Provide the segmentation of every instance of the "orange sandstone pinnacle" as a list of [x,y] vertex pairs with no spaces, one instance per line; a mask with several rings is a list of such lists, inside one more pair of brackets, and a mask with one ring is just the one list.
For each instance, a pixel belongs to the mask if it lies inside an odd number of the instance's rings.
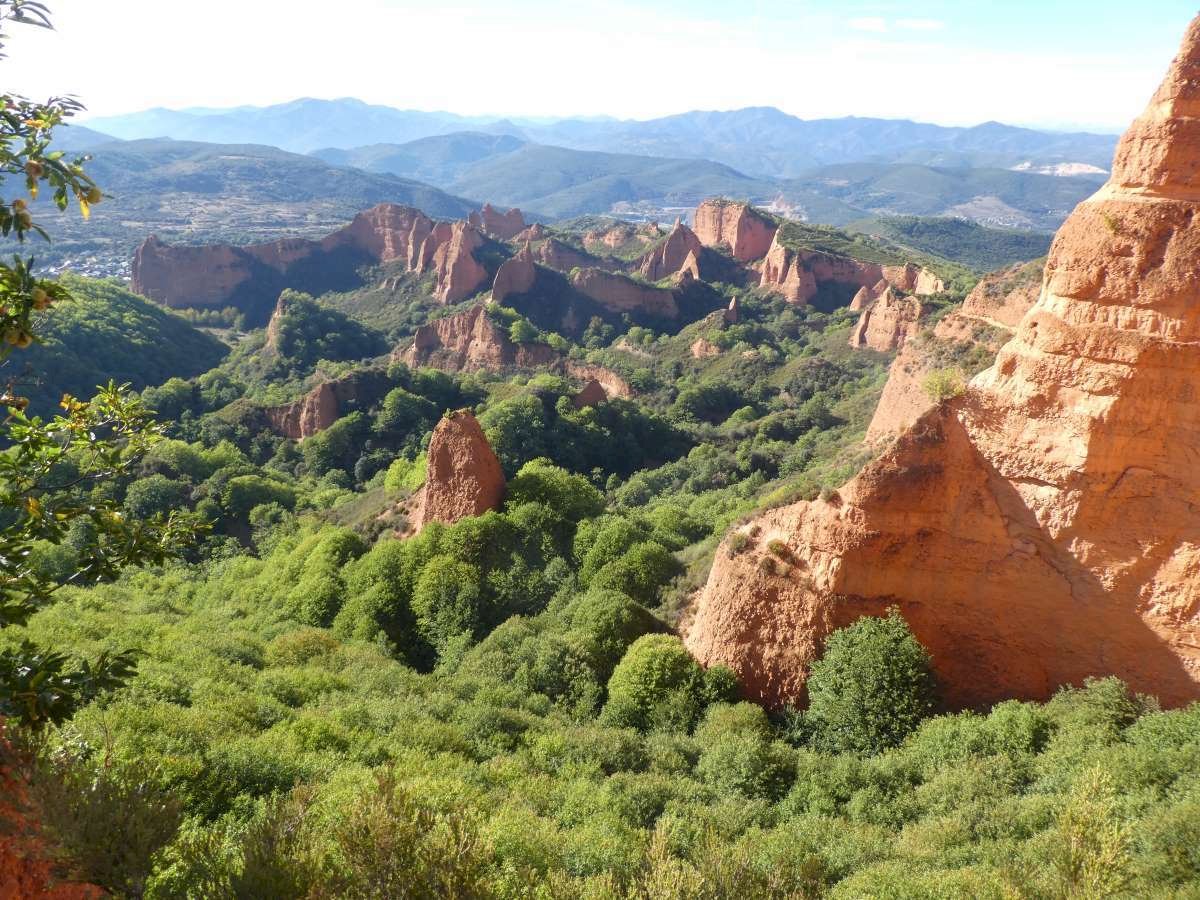
[[427,475],[417,519],[417,531],[433,521],[449,524],[499,508],[504,498],[506,483],[500,463],[488,442],[477,420],[469,410],[459,410],[443,418],[433,432],[428,451]]
[[[950,706],[977,706],[1012,697],[1045,698],[1061,685],[1112,673],[1173,707],[1200,697],[1200,470],[1194,459],[1200,438],[1200,283],[1200,25],[1196,19],[1154,100],[1119,142],[1110,182],[1075,210],[1054,240],[1040,294],[990,368],[973,379],[964,395],[921,415],[881,456],[828,500],[775,509],[740,529],[749,543],[725,541],[697,605],[686,644],[704,664],[726,663],[739,672],[748,695],[771,705],[802,701],[808,669],[830,631],[895,604],[930,651]],[[792,558],[785,574],[759,565],[769,541],[786,543]]]

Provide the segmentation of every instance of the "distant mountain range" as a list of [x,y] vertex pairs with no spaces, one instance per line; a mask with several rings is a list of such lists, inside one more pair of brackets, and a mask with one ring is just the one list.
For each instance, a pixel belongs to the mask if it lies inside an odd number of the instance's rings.
[[857,163],[818,167],[795,179],[752,177],[723,164],[703,160],[585,151],[525,142],[515,137],[470,132],[424,138],[405,144],[382,144],[353,149],[324,149],[313,154],[327,162],[426,181],[452,193],[525,209],[552,219],[652,204],[667,211],[692,207],[706,197],[722,195],[779,207],[780,212],[839,226],[873,215],[959,216],[988,224],[1052,231],[1078,202],[1095,190],[1100,179],[1094,175],[1063,177],[997,168],[933,167],[906,163]]
[[[971,128],[949,128],[900,120],[853,118],[804,121],[770,108],[691,113],[643,122],[602,119],[514,120],[401,110],[349,100],[300,100],[267,108],[153,110],[61,128],[55,135],[58,149],[93,154],[90,172],[113,198],[97,207],[91,222],[61,215],[55,244],[37,250],[43,263],[101,275],[123,272],[136,245],[152,232],[173,241],[239,243],[328,233],[366,207],[385,201],[411,205],[439,218],[460,218],[484,202],[521,207],[530,218],[550,221],[595,214],[670,222],[712,195],[745,199],[792,218],[862,228],[887,216],[956,217],[991,226],[1050,232],[1102,181],[1116,142],[1110,135],[1048,133],[991,123]],[[952,234],[952,243],[981,260],[992,234]]]
[[460,116],[452,113],[401,110],[351,99],[329,100],[302,99],[278,105],[217,110],[154,110],[89,120],[86,126],[122,139],[165,137],[220,143],[260,143],[304,154],[324,148],[346,149],[377,144],[403,144],[423,138],[467,131],[512,136],[525,141],[573,149],[648,156],[712,160],[756,177],[793,178],[819,166],[861,162],[897,162],[944,167],[983,167],[1008,168],[1027,163],[1035,167],[1075,163],[1107,169],[1117,140],[1113,135],[1049,133],[992,122],[969,128],[947,127],[909,121],[868,118],[802,120],[771,107],[756,107],[724,112],[697,111],[646,121],[603,119],[534,120]]

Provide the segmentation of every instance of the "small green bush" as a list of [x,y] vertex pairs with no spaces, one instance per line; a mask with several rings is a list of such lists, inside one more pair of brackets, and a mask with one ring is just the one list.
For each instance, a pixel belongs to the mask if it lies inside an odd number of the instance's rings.
[[965,391],[965,383],[962,373],[956,369],[940,369],[929,373],[922,382],[922,387],[927,396],[934,402],[940,404],[960,395]]
[[835,752],[875,753],[898,745],[931,713],[935,704],[935,683],[928,654],[914,637],[903,619],[894,608],[885,618],[867,617],[833,633],[827,641],[823,657],[813,665],[807,684],[810,702],[808,716],[817,746]]

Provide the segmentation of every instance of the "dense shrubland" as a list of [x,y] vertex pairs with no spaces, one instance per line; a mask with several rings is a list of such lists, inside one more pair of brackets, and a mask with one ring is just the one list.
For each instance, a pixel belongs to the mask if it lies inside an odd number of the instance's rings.
[[[297,445],[227,414],[259,390],[249,358],[145,392],[148,401],[180,419],[131,473],[103,487],[133,518],[190,507],[214,522],[213,533],[184,562],[85,590],[67,588],[20,633],[82,659],[136,646],[137,672],[122,690],[103,694],[34,748],[35,803],[70,872],[121,894],[157,896],[861,897],[1183,896],[1199,876],[1200,724],[1195,709],[1165,713],[1112,679],[1065,691],[1048,704],[1004,703],[989,711],[939,715],[926,656],[897,617],[866,621],[835,635],[814,672],[808,710],[772,713],[739,701],[732,672],[699,669],[669,627],[727,523],[755,506],[834,484],[857,463],[845,450],[862,428],[881,379],[881,361],[843,348],[848,319],[749,298],[741,324],[711,334],[739,351],[702,363],[685,353],[705,322],[672,337],[630,328],[590,356],[654,386],[639,399],[576,411],[561,378],[461,376],[392,366],[375,402]],[[473,404],[511,479],[503,509],[400,542],[386,512],[422,482],[427,435],[444,409]],[[70,539],[38,550],[47,573],[71,571]]]
[[[1048,704],[1005,702],[988,711],[942,712],[928,656],[897,615],[861,621],[832,635],[811,676],[807,709],[770,712],[741,701],[733,672],[700,668],[674,630],[727,525],[743,514],[838,485],[864,461],[858,443],[883,381],[886,358],[847,347],[851,315],[802,308],[719,283],[712,290],[743,299],[737,324],[710,317],[667,335],[630,322],[591,320],[575,345],[508,310],[494,310],[514,339],[546,340],[578,361],[612,367],[639,395],[577,410],[571,384],[558,376],[413,371],[379,357],[430,312],[418,292],[389,308],[376,295],[288,296],[270,333],[227,334],[233,349],[108,283],[36,281],[22,265],[0,272],[13,347],[32,342],[31,312],[58,301],[39,360],[84,397],[102,372],[130,380],[142,396],[110,386],[91,401],[69,400],[59,421],[28,420],[10,392],[3,467],[4,604],[0,604],[0,703],[11,724],[0,737],[2,769],[29,775],[29,808],[61,873],[127,897],[378,897],[687,898],[760,897],[1189,897],[1200,882],[1200,707],[1164,712],[1111,677],[1060,691]],[[472,406],[509,477],[502,508],[402,540],[405,504],[423,481],[429,436],[443,412]],[[322,378],[358,378],[358,401],[328,428],[298,443],[272,433],[262,407],[294,400]],[[789,239],[825,248],[882,246],[826,229],[796,226]],[[79,172],[60,178],[84,206],[103,198]],[[234,330],[237,318],[221,310],[194,322]],[[24,158],[0,152],[0,170],[30,173]],[[701,338],[722,352],[698,358],[689,349]]]

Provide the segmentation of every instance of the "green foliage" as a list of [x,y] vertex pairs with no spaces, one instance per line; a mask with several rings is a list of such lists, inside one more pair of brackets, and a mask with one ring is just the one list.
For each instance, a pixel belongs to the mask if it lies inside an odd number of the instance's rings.
[[320,360],[336,361],[367,358],[385,352],[387,348],[382,336],[366,328],[339,311],[318,305],[310,295],[287,289],[281,295],[272,326],[275,351],[295,368],[308,368]]
[[404,491],[415,491],[426,481],[427,456],[423,453],[412,461],[399,456],[391,463],[387,471],[384,482],[385,487],[389,493],[398,493]]
[[608,699],[601,716],[602,721],[621,727],[632,727],[642,731],[661,729],[690,731],[709,698],[705,689],[704,672],[675,636],[654,634],[641,637],[632,644],[608,681]]
[[935,701],[935,686],[928,654],[913,636],[899,613],[893,609],[885,618],[864,617],[852,625],[834,632],[827,640],[823,656],[813,664],[807,683],[809,698],[808,718],[817,744],[834,752],[876,753],[897,745],[932,712]]
[[941,369],[930,372],[925,378],[922,383],[923,392],[935,403],[941,404],[962,394],[965,389],[965,383],[961,372],[956,369]]
[[978,271],[992,271],[1014,263],[1034,259],[1045,255],[1050,246],[1051,234],[985,227],[967,219],[899,216],[881,218],[864,225],[863,229],[872,234],[920,251],[955,261]]
[[373,430],[378,434],[406,435],[414,431],[425,431],[436,421],[439,411],[435,405],[425,398],[413,394],[401,387],[397,387],[386,395],[374,422]]
[[305,439],[300,446],[306,468],[315,475],[323,475],[334,469],[346,470],[352,467],[367,429],[367,422],[362,413],[356,412],[339,419],[329,427]]
[[[57,305],[38,334],[38,343],[28,351],[28,362],[36,371],[53,372],[53,378],[32,387],[29,397],[35,410],[49,413],[64,392],[83,397],[91,396],[98,386],[111,380],[129,384],[137,390],[168,381],[173,376],[192,378],[217,365],[228,351],[219,341],[196,329],[176,315],[130,292],[123,284],[114,280],[93,280],[67,274],[59,279],[58,285],[70,294],[70,301]],[[168,419],[178,416],[183,408],[166,401],[166,392],[159,392],[149,406]]]

